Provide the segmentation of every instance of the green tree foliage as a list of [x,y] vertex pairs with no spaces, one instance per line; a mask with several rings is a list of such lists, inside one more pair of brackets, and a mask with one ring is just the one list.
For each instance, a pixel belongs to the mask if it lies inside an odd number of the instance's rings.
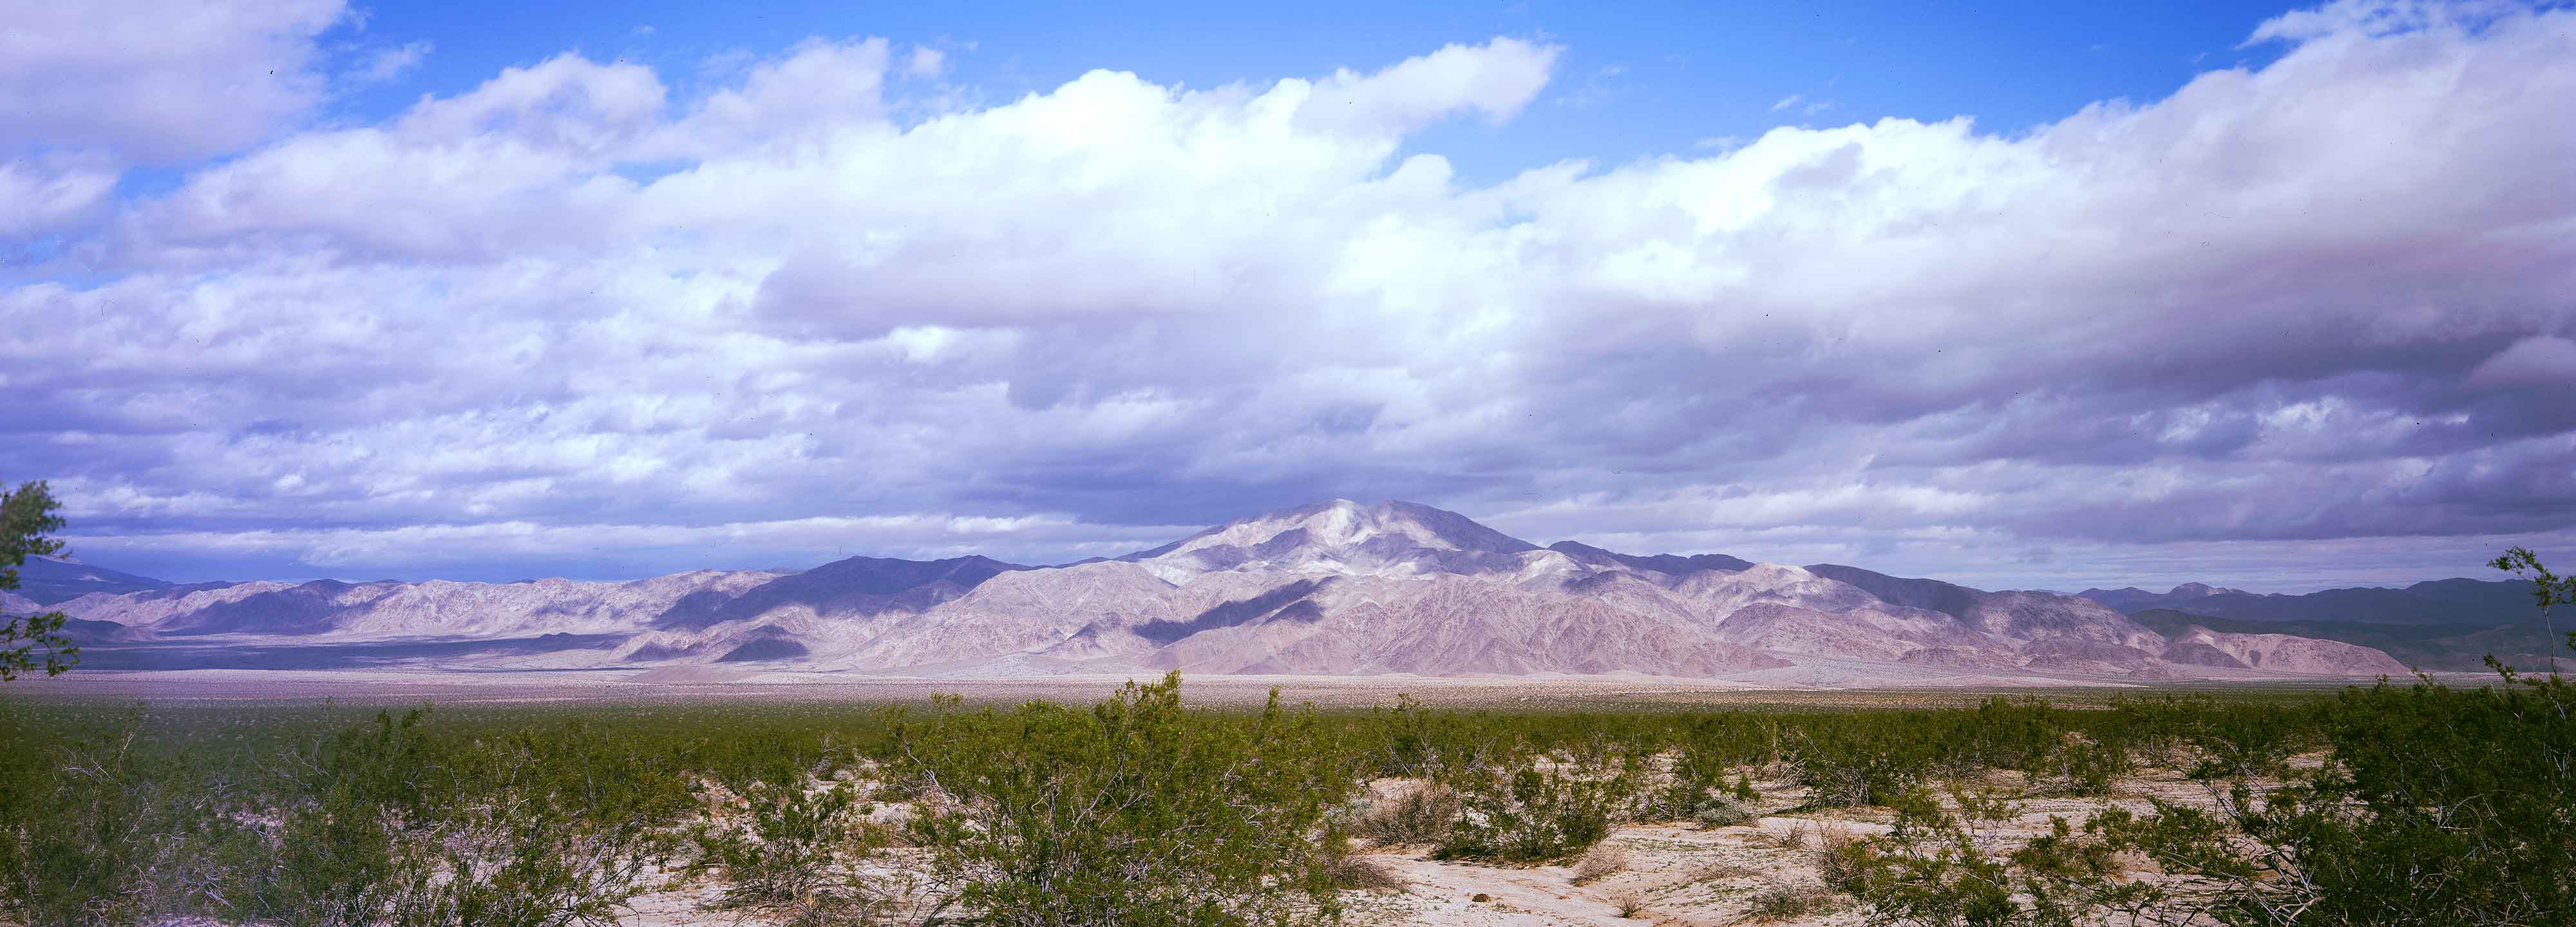
[[947,892],[941,916],[951,922],[1038,927],[1108,924],[1160,927],[1293,924],[1334,913],[1330,867],[1341,837],[1325,818],[1353,792],[1350,764],[1313,712],[1284,710],[1274,692],[1269,705],[1252,717],[1197,716],[1182,709],[1177,672],[1152,685],[1131,684],[1089,711],[1034,701],[1013,711],[964,711],[952,700],[926,714],[894,713],[884,760],[902,775],[916,778],[920,813],[911,821],[911,838],[933,851],[929,877]]
[[2549,671],[2554,672],[2558,669],[2558,637],[2554,623],[2555,606],[2576,604],[2576,576],[2558,577],[2547,568],[2532,550],[2514,546],[2489,564],[2493,567],[2526,578],[2534,583],[2532,592],[2542,620],[2550,662]]
[[[13,591],[21,587],[18,570],[28,556],[56,555],[64,545],[51,534],[63,529],[66,523],[59,515],[60,503],[52,497],[45,481],[32,481],[0,496],[0,591]],[[40,665],[48,676],[59,675],[77,662],[78,648],[61,632],[68,618],[60,611],[0,620],[0,681],[10,681]],[[44,652],[40,664],[33,655],[40,648]]]

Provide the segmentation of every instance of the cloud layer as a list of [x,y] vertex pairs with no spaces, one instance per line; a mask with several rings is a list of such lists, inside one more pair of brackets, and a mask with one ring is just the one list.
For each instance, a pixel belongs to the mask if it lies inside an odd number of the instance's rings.
[[[2262,69],[2208,71],[2162,101],[2106,101],[2017,136],[1982,133],[1970,118],[1779,129],[1721,153],[1610,166],[1562,162],[1475,187],[1408,137],[1441,120],[1505,121],[1546,93],[1560,48],[1511,38],[1448,46],[1372,71],[1192,90],[1106,69],[1008,103],[964,109],[904,97],[943,63],[878,39],[812,39],[690,98],[645,66],[561,54],[367,125],[313,123],[310,38],[337,10],[217,16],[203,48],[82,53],[98,22],[39,29],[54,76],[0,71],[0,100],[40,79],[98,87],[90,98],[0,111],[0,136],[44,139],[0,167],[0,238],[51,242],[1,293],[2,476],[52,478],[92,556],[183,564],[194,555],[284,575],[634,571],[972,550],[1039,561],[1111,552],[1183,527],[1334,495],[1432,501],[1536,540],[1868,565],[2012,586],[2197,577],[2254,587],[2470,573],[2489,543],[2576,541],[2576,12],[2338,5],[2266,22],[2248,38],[2283,50]],[[234,102],[200,105],[133,88],[216,78],[270,60],[286,78],[237,81]],[[164,193],[112,198],[123,165],[211,154]]]

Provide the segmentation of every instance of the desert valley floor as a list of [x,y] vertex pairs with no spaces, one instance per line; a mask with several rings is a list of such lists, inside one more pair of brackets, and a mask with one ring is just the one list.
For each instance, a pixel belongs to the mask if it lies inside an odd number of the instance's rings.
[[[37,701],[140,701],[152,704],[332,702],[353,705],[718,702],[723,701],[833,702],[860,705],[925,701],[934,695],[957,695],[970,703],[1009,704],[1037,699],[1070,704],[1097,701],[1142,674],[1103,674],[1013,678],[915,678],[832,673],[726,672],[689,670],[494,672],[206,670],[84,672],[18,683],[18,694]],[[1618,711],[1631,709],[1900,707],[1971,704],[1987,696],[2037,697],[2068,706],[2101,702],[2117,694],[2199,692],[2239,697],[2293,697],[2333,691],[2356,681],[2297,677],[2141,685],[2127,682],[1950,677],[1910,683],[1850,676],[1848,685],[1794,686],[1641,676],[1483,677],[1362,677],[1306,675],[1211,675],[1187,677],[1186,702],[1207,707],[1258,707],[1276,687],[1285,701],[1329,708],[1366,708],[1409,696],[1427,705],[1463,708]],[[2437,673],[2435,679],[2477,680],[2479,673]]]
[[[1364,845],[1362,856],[1401,886],[1346,890],[1346,923],[1373,927],[1502,925],[1849,925],[1867,923],[1858,906],[1823,889],[1818,867],[1828,844],[1887,833],[1894,812],[1876,807],[1807,808],[1809,793],[1791,777],[1756,774],[1761,815],[1736,826],[1625,823],[1583,857],[1554,864],[1512,865],[1434,860],[1430,844]],[[1111,694],[1129,678],[1119,675],[1008,679],[908,679],[821,673],[616,672],[464,673],[329,671],[186,670],[155,672],[88,672],[29,682],[14,691],[33,701],[108,706],[118,704],[420,705],[656,704],[747,701],[865,706],[925,701],[934,693],[958,695],[970,703],[1085,702]],[[2016,680],[1931,686],[1789,687],[1643,677],[1358,678],[1326,676],[1207,676],[1188,680],[1188,701],[1208,708],[1257,706],[1276,688],[1288,699],[1336,709],[1386,705],[1405,694],[1429,706],[1496,711],[1907,708],[1967,706],[1990,696],[2039,697],[2067,707],[2101,704],[2116,694],[2151,690],[2131,683]],[[2107,807],[2145,810],[2151,799],[2206,807],[2212,794],[2177,770],[2147,764],[2100,797],[2033,796],[2022,799],[2016,814],[1977,833],[1981,846],[2004,851],[2049,831],[2052,815],[2079,823]],[[717,909],[722,886],[708,878],[678,878],[633,900],[615,922],[626,927],[767,924],[759,914]],[[2347,683],[2292,679],[2155,686],[2154,692],[2197,691],[2230,701],[2304,699]],[[912,877],[904,849],[894,849],[869,865],[884,884],[902,886]],[[1422,785],[1415,780],[1381,779],[1369,784],[1373,799],[1386,802]],[[1992,771],[1985,782],[2007,791],[2021,786],[2018,772]],[[873,815],[882,819],[905,813],[890,803]]]

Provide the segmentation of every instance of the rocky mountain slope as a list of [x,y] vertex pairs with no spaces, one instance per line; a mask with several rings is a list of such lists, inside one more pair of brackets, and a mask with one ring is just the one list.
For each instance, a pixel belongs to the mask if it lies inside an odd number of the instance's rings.
[[91,565],[66,557],[33,556],[19,566],[20,587],[18,595],[43,605],[50,605],[93,593],[116,594],[167,588],[174,584],[166,581]]
[[457,668],[635,668],[699,664],[920,675],[999,675],[1177,670],[1195,673],[1514,675],[1618,673],[1757,681],[1802,678],[1810,665],[1891,667],[1890,678],[2157,679],[2403,673],[2405,666],[2370,647],[2285,635],[2182,625],[2159,631],[2087,598],[2032,592],[1994,592],[1834,565],[1761,564],[1722,555],[1628,555],[1570,542],[1543,548],[1446,511],[1411,503],[1333,501],[1239,519],[1130,556],[1037,568],[973,557],[927,562],[855,557],[799,573],[698,571],[624,583],[543,580],[517,583],[255,583],[86,595],[62,604],[66,612],[133,637],[104,655],[178,647],[135,665],[168,665],[182,651],[219,663],[249,654],[303,666],[334,647],[367,654],[367,665],[436,665]]

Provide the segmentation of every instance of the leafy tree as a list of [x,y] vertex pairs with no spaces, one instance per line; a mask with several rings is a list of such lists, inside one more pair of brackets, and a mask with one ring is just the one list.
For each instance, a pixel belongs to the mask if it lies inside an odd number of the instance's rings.
[[[0,592],[20,588],[18,569],[26,557],[56,554],[64,544],[49,535],[64,528],[66,522],[57,514],[60,508],[44,481],[30,481],[0,496]],[[59,675],[77,662],[78,649],[61,631],[68,619],[62,612],[53,611],[22,618],[11,618],[0,624],[0,681],[8,681],[34,669],[37,664],[30,653],[40,647],[45,651],[42,664],[47,676]]]
[[2576,604],[2576,576],[2558,577],[2542,564],[2535,553],[2527,548],[2512,547],[2503,555],[2490,562],[2490,566],[2521,576],[2529,577],[2534,585],[2533,596],[2540,611],[2548,644],[2549,670],[2556,673],[2558,637],[2552,618],[2554,606]]

